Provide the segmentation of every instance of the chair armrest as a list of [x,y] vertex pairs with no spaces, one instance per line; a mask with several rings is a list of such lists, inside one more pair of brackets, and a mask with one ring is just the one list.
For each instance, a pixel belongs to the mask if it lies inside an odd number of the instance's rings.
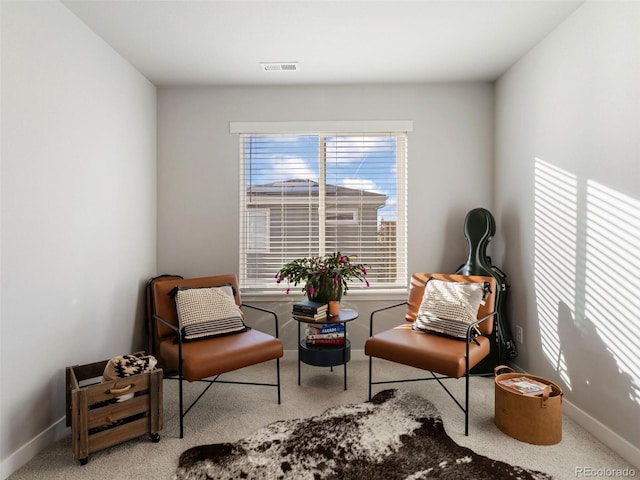
[[493,321],[494,323],[493,328],[495,328],[495,323],[498,316],[498,312],[494,310],[494,312],[488,314],[477,320],[469,325],[467,329],[467,343],[468,343],[473,340],[471,337],[471,333],[472,329],[489,318],[494,316]]
[[408,303],[408,301],[404,301],[404,302],[396,304],[383,307],[380,308],[372,311],[370,317],[370,337],[373,336],[373,325],[374,315],[377,313],[394,308],[409,304]]
[[153,318],[153,319],[162,323],[171,329],[181,341],[180,329],[174,325],[168,322],[158,315],[154,313]]
[[473,340],[479,345],[480,345],[478,341],[471,337],[471,332],[474,327],[491,317],[494,317],[494,328],[495,326],[495,322],[499,312],[493,312],[486,315],[469,325],[467,330],[466,347],[466,353],[465,357],[467,377],[468,379],[469,367],[469,362],[470,356],[469,354],[470,344]]
[[178,335],[180,334],[180,329],[174,325],[168,322],[158,315],[154,313],[153,318],[157,321],[159,321],[168,327],[172,330]]
[[275,329],[275,337],[279,339],[279,333],[278,318],[276,312],[275,312],[271,310],[256,306],[248,304],[243,304],[242,307],[245,307],[260,311],[271,315],[274,317]]
[[476,326],[493,316],[494,327],[495,329],[495,323],[499,314],[498,314],[497,310],[486,315],[469,325],[472,326]]

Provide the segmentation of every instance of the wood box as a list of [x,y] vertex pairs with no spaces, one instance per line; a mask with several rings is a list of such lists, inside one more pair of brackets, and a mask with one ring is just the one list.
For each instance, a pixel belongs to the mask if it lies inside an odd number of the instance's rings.
[[[91,364],[71,366],[66,368],[66,424],[71,427],[74,459],[79,460],[82,465],[87,463],[89,454],[148,433],[153,442],[158,442],[163,420],[163,404],[162,389],[163,373],[161,369],[121,378],[114,382],[102,382],[102,376],[109,359]],[[123,394],[136,394],[132,398],[114,404],[114,399]]]

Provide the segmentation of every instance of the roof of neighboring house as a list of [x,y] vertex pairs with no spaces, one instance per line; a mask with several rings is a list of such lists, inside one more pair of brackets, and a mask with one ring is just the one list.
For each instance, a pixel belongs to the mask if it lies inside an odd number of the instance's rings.
[[[250,195],[299,196],[319,195],[319,183],[309,179],[293,179],[291,180],[282,181],[265,184],[248,186],[248,194]],[[386,195],[369,191],[327,184],[326,187],[326,194],[329,195],[368,197],[371,199],[378,197],[381,203],[386,202],[387,196]]]

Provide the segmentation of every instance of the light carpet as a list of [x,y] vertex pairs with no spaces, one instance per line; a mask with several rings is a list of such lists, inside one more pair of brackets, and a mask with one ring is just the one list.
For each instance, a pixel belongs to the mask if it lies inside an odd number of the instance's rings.
[[[164,380],[164,426],[159,443],[154,443],[146,436],[91,454],[87,465],[81,466],[73,458],[70,436],[50,445],[9,478],[13,480],[60,480],[93,479],[125,480],[136,479],[171,479],[175,474],[180,454],[191,447],[212,443],[235,442],[276,421],[305,418],[319,415],[331,407],[365,402],[367,398],[368,362],[354,352],[348,366],[348,389],[343,391],[343,368],[320,368],[302,364],[301,385],[297,386],[297,360],[294,352],[287,352],[282,362],[282,404],[278,405],[275,388],[228,385],[214,386],[187,415],[185,423],[185,439],[179,439],[177,408],[177,381]],[[433,403],[440,413],[445,431],[458,445],[470,448],[476,453],[514,465],[545,472],[560,480],[577,479],[576,468],[604,469],[633,468],[629,463],[610,450],[570,419],[563,417],[563,438],[559,444],[548,446],[538,446],[520,442],[502,433],[494,424],[494,382],[492,378],[473,377],[471,381],[471,408],[469,436],[464,436],[464,415],[435,381],[400,384],[397,388],[415,393]],[[245,369],[226,376],[227,380],[275,380],[274,362]],[[376,375],[379,379],[409,377],[417,372],[387,362],[375,362]],[[186,400],[196,398],[204,384],[186,384]],[[465,380],[450,380],[447,384],[458,396],[463,394]],[[374,394],[386,388],[374,388]]]

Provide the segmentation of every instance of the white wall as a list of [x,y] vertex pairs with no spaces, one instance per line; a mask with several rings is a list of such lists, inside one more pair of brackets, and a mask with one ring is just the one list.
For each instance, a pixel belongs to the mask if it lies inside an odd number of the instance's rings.
[[497,239],[505,270],[511,274],[512,323],[523,326],[525,341],[516,362],[527,371],[553,379],[563,387],[566,397],[586,425],[598,431],[600,437],[637,465],[640,454],[640,308],[637,275],[640,270],[640,42],[640,4],[636,2],[587,2],[501,78],[496,87],[496,219],[502,228]]
[[[160,88],[158,97],[158,272],[195,276],[238,271],[239,253],[239,141],[237,135],[229,134],[229,121],[379,120],[414,120],[414,131],[409,134],[409,271],[453,271],[466,260],[467,246],[463,229],[465,214],[474,207],[490,207],[492,199],[493,115],[493,87],[489,84],[444,84],[439,85],[351,86],[314,87]],[[360,318],[349,326],[353,349],[362,349],[368,333],[368,311],[373,307],[352,292],[342,303],[354,302],[361,313]],[[295,349],[296,322],[283,321],[281,333],[286,349]],[[269,307],[277,309],[287,321],[291,298],[282,295],[270,300]]]
[[153,86],[58,2],[2,2],[2,57],[1,272],[1,343],[0,477],[4,478],[61,432],[67,432],[64,424],[65,386],[64,367],[101,360],[142,347],[143,333],[141,291],[144,280],[155,273],[156,246],[156,92]]

